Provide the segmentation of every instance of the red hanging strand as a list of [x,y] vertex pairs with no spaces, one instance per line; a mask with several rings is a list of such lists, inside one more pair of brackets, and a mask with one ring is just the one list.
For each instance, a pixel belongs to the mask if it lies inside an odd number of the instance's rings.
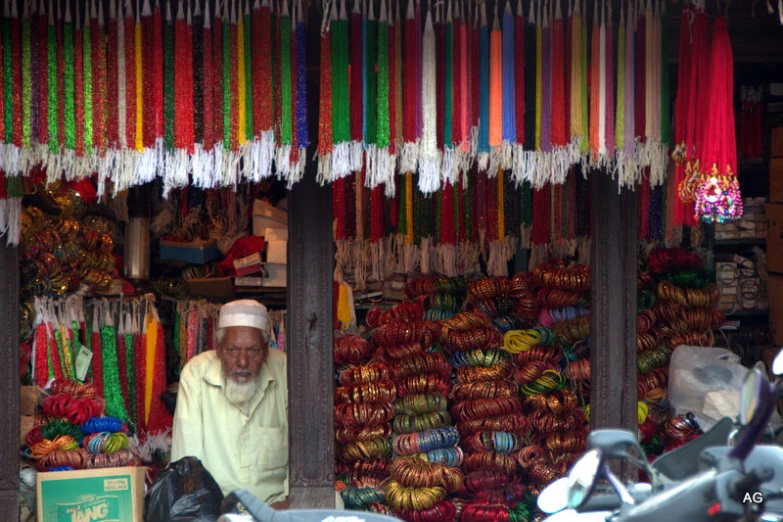
[[515,110],[516,136],[518,144],[524,145],[525,141],[525,44],[525,29],[526,21],[522,12],[520,3],[519,10],[515,19]]
[[213,64],[212,71],[212,80],[214,85],[212,98],[213,104],[213,142],[222,143],[224,136],[224,126],[223,107],[224,103],[223,84],[223,23],[217,11],[218,4],[213,18],[212,27],[212,58]]
[[567,113],[565,101],[565,70],[566,66],[565,57],[565,41],[564,22],[562,17],[555,17],[552,32],[552,73],[551,126],[551,145],[563,147],[569,142],[569,135],[565,117]]
[[125,18],[124,38],[125,40],[126,94],[126,141],[128,149],[135,149],[136,137],[136,103],[135,38],[135,22],[132,13],[129,12]]
[[215,80],[214,73],[212,21],[209,18],[211,13],[207,12],[204,15],[204,26],[202,30],[203,38],[202,50],[203,80],[203,134],[202,143],[204,151],[210,151],[214,147],[215,141],[215,121],[214,84]]
[[453,187],[447,179],[441,191],[441,219],[439,243],[441,244],[456,245],[455,220],[455,204]]
[[[142,12],[141,20],[142,38],[142,63],[144,69],[142,103],[144,108],[143,129],[142,128],[144,148],[154,148],[155,144],[156,119],[158,115],[158,109],[162,109],[163,105],[156,106],[155,83],[156,66],[154,58],[156,41],[154,31],[154,20],[151,12]],[[162,33],[161,31],[160,48],[162,52]],[[162,118],[162,111],[160,117]]]

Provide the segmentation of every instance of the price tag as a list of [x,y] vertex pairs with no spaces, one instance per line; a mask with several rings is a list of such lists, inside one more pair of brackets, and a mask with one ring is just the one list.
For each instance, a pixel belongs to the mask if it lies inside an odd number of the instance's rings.
[[88,372],[93,354],[88,348],[82,345],[79,345],[79,351],[75,363],[76,377],[80,382],[84,382]]

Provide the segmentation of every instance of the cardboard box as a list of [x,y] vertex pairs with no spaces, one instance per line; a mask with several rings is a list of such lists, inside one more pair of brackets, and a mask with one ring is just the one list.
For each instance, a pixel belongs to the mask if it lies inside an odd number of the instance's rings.
[[187,281],[191,297],[197,297],[212,298],[220,300],[230,300],[234,298],[234,286],[231,277],[226,277],[222,278],[212,278],[192,279]]
[[274,228],[270,228],[265,230],[263,236],[266,241],[288,241],[288,229]]
[[783,127],[778,127],[771,130],[771,137],[770,156],[773,158],[779,158],[783,157]]
[[39,395],[37,387],[33,386],[21,386],[20,388],[19,407],[21,415],[31,415],[35,414],[39,401]]
[[196,265],[202,265],[221,258],[222,256],[216,241],[204,241],[182,242],[168,241],[162,239],[160,242],[160,259],[164,261],[170,261],[183,262]]
[[287,264],[287,241],[269,240],[268,243],[266,259],[267,263],[278,264]]
[[770,186],[769,201],[772,203],[779,203],[783,202],[783,158],[771,158],[769,165],[769,182]]
[[279,229],[288,231],[288,221],[287,212],[276,208],[264,201],[255,199],[253,209],[253,235],[258,236],[265,236],[266,229]]
[[779,346],[783,344],[783,276],[770,274],[767,280],[769,318],[771,334],[774,344]]
[[37,478],[37,522],[63,522],[86,521],[143,522],[144,510],[145,467],[124,467],[103,469],[38,473]]
[[773,273],[783,273],[783,204],[777,203],[771,203],[766,205],[767,225],[766,236],[767,240],[766,245],[766,259],[768,272]]
[[25,446],[28,433],[33,429],[34,425],[34,416],[30,415],[23,415],[20,419],[20,447]]
[[263,266],[267,272],[268,277],[264,279],[263,286],[266,287],[287,287],[287,264],[281,264],[267,263]]

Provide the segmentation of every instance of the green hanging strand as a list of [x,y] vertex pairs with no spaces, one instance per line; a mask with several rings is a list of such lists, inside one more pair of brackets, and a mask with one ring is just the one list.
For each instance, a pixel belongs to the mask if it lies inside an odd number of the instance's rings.
[[134,425],[138,425],[137,402],[134,398],[136,397],[136,377],[134,353],[134,336],[131,332],[124,335],[126,350],[126,369],[128,389],[129,402],[131,419]]
[[472,241],[472,187],[467,172],[464,175],[464,186],[465,194],[464,203],[465,207],[464,212],[465,222],[465,234],[467,243]]
[[175,51],[174,38],[174,25],[172,20],[167,19],[164,24],[164,46],[163,50],[164,56],[164,145],[167,150],[174,150],[175,104],[175,90],[174,86],[175,80],[174,76],[175,64],[174,55]]
[[83,136],[84,146],[84,153],[88,154],[92,152],[93,142],[92,89],[91,31],[89,19],[85,16],[85,20],[83,34],[83,68],[84,110]]
[[337,144],[351,141],[350,128],[350,101],[348,83],[348,21],[344,19],[337,19],[331,21],[332,41],[332,111],[333,143]]
[[525,228],[532,226],[533,217],[532,208],[532,187],[529,181],[525,181],[519,188],[520,222]]
[[[382,19],[378,24],[377,33],[377,103],[377,120],[376,143],[379,148],[387,148],[390,144],[389,98],[389,74],[388,43],[388,25],[383,12]],[[385,7],[385,2],[381,4]]]
[[58,124],[59,118],[58,87],[57,54],[57,48],[56,31],[54,25],[50,23],[47,32],[47,70],[48,90],[48,104],[47,108],[48,112],[49,148],[50,152],[54,154],[59,153],[59,128]]
[[588,32],[586,18],[587,20],[586,12],[582,17],[582,27],[581,31],[582,39],[582,59],[581,63],[582,69],[582,74],[581,78],[582,82],[581,88],[582,100],[582,137],[580,151],[583,155],[590,151],[589,135],[589,118],[588,83],[588,77],[589,73],[588,64],[588,41],[587,36]]
[[3,58],[4,115],[5,143],[13,143],[13,71],[12,56],[11,33],[11,21],[9,17],[4,17],[2,24]]
[[446,23],[445,34],[446,38],[445,49],[445,78],[444,101],[444,129],[443,138],[444,148],[451,148],[453,140],[452,137],[452,116],[453,94],[452,89],[453,85],[453,23],[450,18]]
[[76,144],[75,113],[74,60],[73,27],[73,22],[67,22],[63,24],[64,58],[64,87],[65,105],[64,109],[65,145],[67,149],[75,150]]
[[460,233],[461,209],[460,191],[459,182],[452,185],[454,206],[454,215],[453,217],[455,225],[455,237],[457,242],[459,242]]
[[224,16],[223,21],[223,108],[224,150],[230,150],[231,142],[231,126],[230,119],[231,97],[231,84],[230,77],[231,55],[230,26],[228,16]]
[[[85,347],[92,353],[92,329],[88,321],[85,324]],[[92,364],[90,364],[89,373],[90,382],[94,382],[93,379],[93,375]]]
[[22,68],[22,110],[23,114],[22,123],[22,146],[27,148],[32,146],[32,81],[31,58],[32,49],[31,36],[31,22],[29,16],[23,16],[21,24],[21,46]]
[[292,145],[292,110],[291,101],[292,97],[291,58],[291,20],[289,15],[281,16],[280,27],[281,57],[280,69],[281,87],[281,143],[284,145]]
[[378,21],[367,19],[367,61],[365,69],[367,89],[366,98],[366,130],[365,141],[367,145],[375,145],[377,142],[378,120],[378,104],[377,75],[375,69],[378,62]]
[[117,336],[116,327],[105,325],[100,328],[104,386],[104,396],[106,403],[105,409],[107,416],[117,417],[126,422],[130,421],[124,402],[119,371],[117,348]]
[[[413,211],[414,221],[413,225],[414,235],[414,242],[416,245],[420,245],[423,233],[423,222],[424,218],[423,214],[424,196],[420,190],[414,190],[413,199],[413,203],[414,207]],[[414,173],[413,178],[414,187],[418,187],[418,181],[419,175]]]
[[252,34],[251,29],[251,16],[248,11],[244,16],[244,56],[246,92],[246,117],[246,130],[245,134],[248,140],[252,140],[255,134],[253,115],[253,91],[251,55],[252,50],[251,43]]

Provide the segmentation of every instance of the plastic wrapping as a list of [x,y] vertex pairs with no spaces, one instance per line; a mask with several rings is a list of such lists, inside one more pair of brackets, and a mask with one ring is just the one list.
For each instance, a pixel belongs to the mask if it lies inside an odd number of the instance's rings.
[[[723,348],[709,347],[679,346],[671,356],[668,390],[668,398],[675,414],[693,413],[697,418],[703,431],[708,430],[724,417],[736,419],[739,411],[739,398],[743,381],[750,370],[740,364],[740,357],[732,352]],[[770,421],[772,425],[780,425],[780,417],[775,413]]]
[[159,474],[150,491],[145,510],[145,522],[214,522],[221,516],[221,507],[224,497],[218,484],[198,459],[191,457],[187,457],[172,463],[163,471]]

